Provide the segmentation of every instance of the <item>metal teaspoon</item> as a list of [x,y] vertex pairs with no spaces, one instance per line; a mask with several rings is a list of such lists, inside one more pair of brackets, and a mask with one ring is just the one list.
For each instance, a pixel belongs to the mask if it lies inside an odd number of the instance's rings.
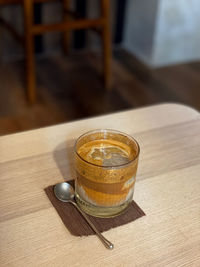
[[68,202],[74,205],[82,215],[90,226],[94,231],[97,235],[101,241],[107,249],[113,249],[114,247],[114,245],[103,236],[96,228],[85,213],[81,210],[77,204],[74,199],[74,190],[72,186],[69,183],[65,182],[61,182],[63,183],[56,184],[54,187],[54,193],[57,198],[58,199],[63,202]]

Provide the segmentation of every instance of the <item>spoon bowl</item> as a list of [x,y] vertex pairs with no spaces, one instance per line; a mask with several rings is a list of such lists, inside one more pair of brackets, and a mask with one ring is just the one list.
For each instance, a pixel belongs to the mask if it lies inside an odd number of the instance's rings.
[[68,183],[65,182],[57,184],[54,188],[54,193],[57,198],[61,201],[65,202],[69,202],[73,200],[74,200],[74,191],[73,187]]

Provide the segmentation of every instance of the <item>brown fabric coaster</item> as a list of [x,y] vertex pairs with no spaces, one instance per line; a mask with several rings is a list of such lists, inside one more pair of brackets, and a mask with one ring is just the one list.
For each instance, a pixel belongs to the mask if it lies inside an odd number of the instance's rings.
[[[94,232],[82,216],[78,211],[72,204],[59,201],[55,196],[53,191],[54,185],[53,185],[44,189],[49,199],[54,207],[61,218],[63,222],[71,234],[77,236],[82,236],[93,235]],[[145,215],[145,214],[137,204],[133,200],[127,211],[120,215],[112,218],[98,218],[88,215],[88,216],[93,223],[100,232],[103,232],[116,227],[126,224],[135,220]],[[73,184],[73,180],[68,183]]]

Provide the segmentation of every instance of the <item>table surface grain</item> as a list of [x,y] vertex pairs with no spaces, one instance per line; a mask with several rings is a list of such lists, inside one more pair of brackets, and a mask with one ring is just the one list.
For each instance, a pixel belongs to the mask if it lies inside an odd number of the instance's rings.
[[[16,134],[0,137],[0,266],[158,266],[200,266],[200,114],[192,108],[177,104],[161,104],[159,105],[107,115]],[[96,236],[80,237],[72,236],[65,227],[43,191],[46,186],[74,178],[73,157],[73,147],[75,139],[81,134],[89,130],[99,128],[110,128],[120,130],[132,135],[137,139],[141,147],[141,152],[134,199],[145,212],[146,216],[126,225],[108,231],[103,234],[116,245],[113,251],[106,250]]]

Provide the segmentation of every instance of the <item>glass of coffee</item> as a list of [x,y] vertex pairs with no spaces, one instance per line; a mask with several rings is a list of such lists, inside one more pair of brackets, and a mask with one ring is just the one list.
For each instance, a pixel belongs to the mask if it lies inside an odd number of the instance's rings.
[[101,129],[103,130],[95,130],[84,134],[78,138],[75,144],[75,166],[76,170],[75,189],[75,195],[78,205],[87,213],[97,217],[110,217],[118,215],[126,209],[132,200],[137,169],[140,149],[136,140],[127,134],[113,130]]

